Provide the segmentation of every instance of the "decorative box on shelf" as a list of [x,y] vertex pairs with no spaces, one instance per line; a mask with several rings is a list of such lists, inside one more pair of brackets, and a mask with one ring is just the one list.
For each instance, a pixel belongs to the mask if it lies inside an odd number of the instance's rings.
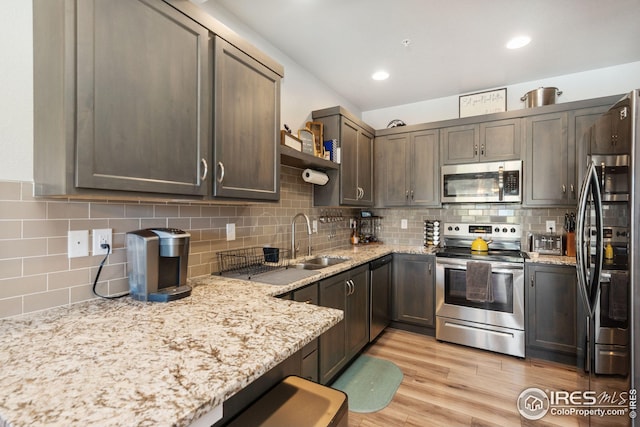
[[295,149],[297,151],[302,152],[302,141],[298,138],[285,130],[281,130],[281,144],[288,147]]

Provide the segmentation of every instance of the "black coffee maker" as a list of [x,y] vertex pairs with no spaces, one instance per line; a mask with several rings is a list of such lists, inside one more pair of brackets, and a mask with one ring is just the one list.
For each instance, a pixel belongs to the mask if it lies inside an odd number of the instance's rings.
[[142,301],[166,302],[183,298],[191,294],[191,287],[186,284],[189,248],[190,234],[179,229],[167,228],[151,228],[129,232],[126,237],[127,255],[127,272],[129,280],[131,298]]

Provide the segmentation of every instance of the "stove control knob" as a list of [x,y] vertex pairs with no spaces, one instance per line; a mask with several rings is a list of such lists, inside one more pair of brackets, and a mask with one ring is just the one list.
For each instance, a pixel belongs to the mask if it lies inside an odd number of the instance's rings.
[[516,231],[515,227],[513,227],[510,229],[511,233],[515,233]]
[[503,233],[507,233],[508,231],[508,230],[506,227],[502,229]]
[[460,231],[460,229],[457,225],[455,228],[455,231]]
[[498,233],[500,231],[499,227],[496,227],[494,230],[494,232]]
[[453,227],[452,226],[448,226],[447,230],[448,228],[448,231],[452,231],[453,229]]

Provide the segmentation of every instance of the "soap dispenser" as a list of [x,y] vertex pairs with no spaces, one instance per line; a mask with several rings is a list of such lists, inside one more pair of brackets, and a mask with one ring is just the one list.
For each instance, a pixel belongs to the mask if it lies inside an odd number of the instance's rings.
[[610,260],[612,260],[614,257],[614,252],[611,243],[608,243],[605,249],[605,259]]

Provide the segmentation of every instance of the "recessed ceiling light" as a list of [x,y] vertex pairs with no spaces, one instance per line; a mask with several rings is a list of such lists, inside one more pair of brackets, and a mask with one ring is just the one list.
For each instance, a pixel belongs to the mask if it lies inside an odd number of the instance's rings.
[[517,49],[525,46],[530,43],[531,39],[530,37],[526,36],[517,36],[508,41],[507,45],[505,46],[509,49]]
[[381,70],[376,72],[372,75],[372,78],[375,80],[385,80],[389,78],[389,73],[383,70]]

